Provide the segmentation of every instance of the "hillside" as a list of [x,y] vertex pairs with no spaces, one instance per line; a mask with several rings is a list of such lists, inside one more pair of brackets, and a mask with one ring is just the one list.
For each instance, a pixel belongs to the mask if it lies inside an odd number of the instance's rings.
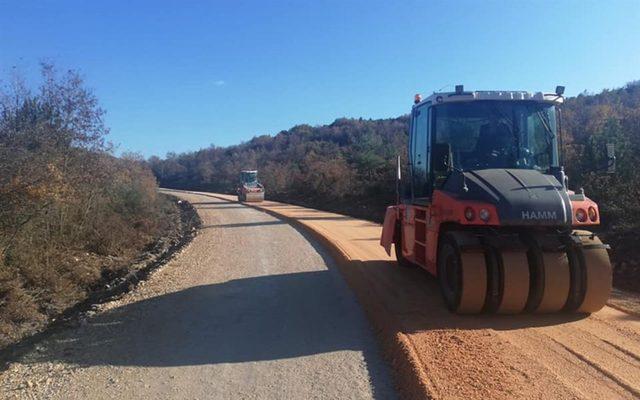
[[[406,137],[408,129],[408,116],[398,118],[381,120],[339,119],[329,125],[317,126],[300,125],[272,136],[260,136],[242,144],[226,148],[214,147],[184,154],[168,154],[164,160],[153,156],[149,162],[162,187],[233,193],[240,169],[258,168],[261,180],[266,185],[268,198],[380,221],[386,206],[395,200],[395,158],[399,153],[406,160]],[[564,147],[565,159],[572,189],[583,186],[589,196],[599,202],[602,214],[602,234],[612,245],[616,271],[616,285],[634,288],[640,286],[640,274],[637,260],[639,251],[634,249],[632,232],[640,226],[640,179],[634,170],[640,159],[640,83],[634,82],[622,88],[603,91],[597,94],[584,93],[568,99],[563,109]],[[604,144],[616,143],[618,170],[616,175],[610,176],[591,170],[603,161]]]
[[86,88],[79,75],[72,71],[59,75],[51,65],[43,65],[41,85],[31,89],[19,78],[0,88],[0,348],[37,331],[79,303],[84,301],[116,277],[126,274],[132,262],[144,252],[149,252],[158,239],[165,237],[176,229],[180,217],[178,208],[168,197],[158,194],[156,181],[152,173],[138,158],[115,158],[106,143],[107,128],[103,122],[103,111],[93,93]]
[[215,147],[178,155],[170,154],[163,160],[153,156],[149,162],[162,187],[234,193],[240,169],[259,169],[260,180],[266,185],[269,198],[341,212],[371,219],[380,219],[386,205],[394,200],[395,156],[401,153],[405,159],[408,117],[404,116],[395,119],[377,120],[349,119],[339,119],[329,125],[316,127],[300,125],[272,136],[260,136],[240,145],[225,148]]

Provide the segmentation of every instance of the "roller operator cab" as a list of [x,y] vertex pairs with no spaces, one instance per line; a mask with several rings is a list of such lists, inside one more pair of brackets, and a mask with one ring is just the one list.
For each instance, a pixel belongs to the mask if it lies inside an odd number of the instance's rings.
[[240,174],[240,182],[237,189],[238,201],[243,202],[259,202],[263,201],[265,192],[264,187],[261,183],[258,182],[257,171],[255,170],[243,170]]
[[505,91],[466,92],[458,85],[455,92],[434,94],[423,100],[417,96],[411,115],[409,142],[409,175],[402,181],[398,204],[387,208],[381,242],[390,255],[392,242],[399,265],[417,265],[437,276],[445,302],[452,311],[460,313],[496,312],[503,313],[568,311],[589,313],[602,309],[611,291],[612,273],[606,245],[586,229],[600,223],[599,207],[582,192],[576,193],[568,189],[568,180],[559,161],[560,109],[563,99],[561,86],[552,94]]

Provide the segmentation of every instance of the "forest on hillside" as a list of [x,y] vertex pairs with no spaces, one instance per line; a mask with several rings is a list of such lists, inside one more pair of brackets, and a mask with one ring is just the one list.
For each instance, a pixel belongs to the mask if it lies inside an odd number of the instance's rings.
[[259,169],[259,178],[267,189],[267,198],[332,210],[367,218],[379,218],[387,205],[395,199],[395,158],[399,153],[406,159],[408,116],[382,120],[338,119],[329,125],[316,127],[300,125],[272,136],[258,136],[246,143],[229,147],[213,147],[185,154],[168,154],[166,158],[150,157],[149,163],[162,187],[234,193],[242,169]]
[[[314,207],[380,221],[387,205],[395,201],[395,157],[399,154],[406,160],[408,126],[409,120],[406,115],[394,119],[372,120],[342,118],[323,126],[300,125],[272,136],[258,136],[245,143],[229,147],[213,147],[183,154],[170,153],[163,159],[151,157],[148,161],[162,187],[233,193],[240,170],[258,168],[261,180],[267,188],[267,198]],[[634,250],[632,233],[640,226],[640,175],[636,173],[636,166],[640,164],[640,82],[632,82],[621,88],[603,91],[597,94],[584,93],[567,99],[563,107],[564,159],[572,189],[583,187],[588,195],[599,203],[602,216],[602,234],[613,244],[618,276],[636,275],[638,250]],[[617,174],[609,175],[593,170],[604,163],[605,143],[615,143],[617,155]]]

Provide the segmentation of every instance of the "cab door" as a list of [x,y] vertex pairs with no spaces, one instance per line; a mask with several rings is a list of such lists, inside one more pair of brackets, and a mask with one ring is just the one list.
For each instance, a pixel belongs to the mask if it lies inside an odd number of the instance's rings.
[[407,206],[402,216],[402,252],[405,257],[415,264],[425,267],[426,251],[426,218],[430,196],[430,192],[428,184],[430,167],[429,142],[430,103],[426,103],[414,108],[412,114],[409,148],[411,179],[411,205]]
[[411,135],[411,149],[412,197],[412,202],[418,204],[427,204],[430,192],[428,186],[429,171],[430,161],[428,143],[429,145],[429,104],[424,104],[414,109],[413,113]]

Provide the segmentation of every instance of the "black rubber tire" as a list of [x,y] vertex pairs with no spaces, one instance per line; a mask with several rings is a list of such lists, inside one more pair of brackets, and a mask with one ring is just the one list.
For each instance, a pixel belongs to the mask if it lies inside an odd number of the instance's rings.
[[403,255],[401,250],[403,245],[402,236],[402,228],[400,223],[398,223],[395,228],[394,235],[394,249],[398,266],[409,269],[418,267],[417,265],[411,262]]
[[502,285],[499,261],[497,251],[492,248],[488,248],[485,254],[488,274],[487,294],[487,298],[484,311],[488,313],[495,313],[499,306],[501,299],[501,289]]
[[580,252],[573,248],[567,248],[567,255],[569,259],[570,271],[570,289],[567,301],[563,310],[567,312],[576,312],[584,300],[586,287],[586,282],[584,270],[584,261]]
[[438,260],[437,264],[438,274],[438,280],[443,298],[448,309],[452,312],[456,312],[460,303],[461,293],[461,263],[459,250],[453,241],[449,238],[445,237],[438,250]]
[[[513,314],[521,312],[524,310],[529,293],[530,285],[530,266],[525,252],[513,252],[502,253],[499,249],[489,248],[485,254],[485,259],[487,267],[487,295],[484,307],[484,311],[488,313],[494,313]],[[526,290],[518,290],[519,283],[527,281]],[[513,258],[518,257],[520,262],[524,258],[526,262],[513,265]],[[508,256],[511,262],[504,260],[505,255]],[[527,299],[522,297],[523,293],[527,295]],[[525,268],[524,276],[522,268]],[[511,288],[511,292],[507,291]]]
[[[443,298],[450,311],[460,314],[477,314],[482,312],[486,304],[487,297],[488,279],[486,260],[486,253],[479,248],[477,242],[471,235],[463,233],[444,234],[439,247],[437,262],[438,272],[438,278]],[[469,246],[462,253],[460,245]]]
[[545,282],[544,257],[542,251],[533,241],[528,250],[527,255],[530,271],[530,277],[529,296],[525,307],[525,311],[530,313],[536,311],[540,305],[545,291]]
[[525,308],[525,312],[538,313],[555,313],[563,310],[566,304],[570,288],[570,268],[567,253],[560,250],[560,246],[554,251],[555,245],[562,244],[550,242],[544,251],[535,235],[523,235],[523,241],[528,246],[527,258],[528,256],[530,281],[529,294]]

